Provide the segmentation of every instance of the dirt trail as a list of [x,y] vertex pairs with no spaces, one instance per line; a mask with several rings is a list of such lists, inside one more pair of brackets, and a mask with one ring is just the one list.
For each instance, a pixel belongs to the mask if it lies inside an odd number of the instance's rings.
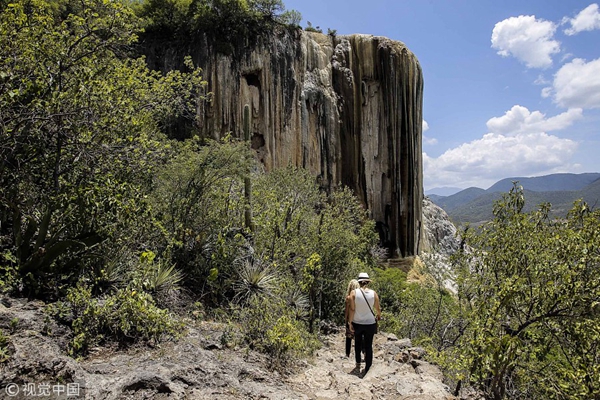
[[355,366],[353,348],[350,358],[345,358],[345,336],[341,333],[327,337],[325,346],[319,351],[305,370],[288,379],[288,383],[295,392],[302,393],[310,399],[339,399],[343,398],[362,399],[445,399],[454,399],[446,385],[442,383],[443,376],[438,368],[420,359],[424,353],[422,349],[412,347],[408,339],[399,340],[393,335],[379,333],[374,338],[374,358],[372,367],[364,377],[353,372]]

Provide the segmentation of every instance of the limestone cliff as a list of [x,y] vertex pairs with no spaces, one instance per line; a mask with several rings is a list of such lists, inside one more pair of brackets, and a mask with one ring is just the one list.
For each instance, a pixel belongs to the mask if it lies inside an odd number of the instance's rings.
[[[334,36],[296,30],[285,30],[231,55],[220,54],[205,37],[195,48],[189,49],[196,63],[203,68],[211,99],[199,111],[203,135],[218,137],[230,133],[242,138],[244,108],[250,111],[251,145],[266,170],[291,164],[309,169],[326,189],[342,184],[353,189],[376,221],[383,244],[390,249],[390,256],[405,256],[418,254],[422,220],[422,166],[421,135],[423,79],[419,62],[403,43],[385,38],[366,35]],[[165,61],[150,57],[159,69],[169,68]]]

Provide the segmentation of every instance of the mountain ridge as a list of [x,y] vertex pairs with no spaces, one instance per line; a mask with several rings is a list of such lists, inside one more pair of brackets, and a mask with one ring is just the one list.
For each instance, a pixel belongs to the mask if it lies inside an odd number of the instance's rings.
[[[513,182],[518,182],[524,189],[526,203],[524,210],[528,212],[533,210],[543,203],[551,203],[551,215],[557,217],[564,216],[572,207],[574,201],[582,199],[593,207],[600,204],[600,173],[584,173],[582,174],[552,174],[539,177],[523,178],[506,178],[499,181],[486,190],[474,187],[465,189],[450,196],[443,196],[431,195],[430,199],[447,212],[451,219],[457,224],[470,223],[481,223],[492,218],[493,203],[513,187]],[[555,190],[541,190],[545,188],[552,188]]]

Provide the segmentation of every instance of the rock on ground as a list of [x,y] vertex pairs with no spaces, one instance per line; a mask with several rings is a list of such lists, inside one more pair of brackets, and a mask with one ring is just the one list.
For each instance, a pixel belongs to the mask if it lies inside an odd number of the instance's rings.
[[[271,360],[263,354],[239,348],[232,349],[222,345],[222,337],[227,331],[224,324],[202,322],[189,326],[187,334],[177,342],[164,343],[155,348],[140,346],[125,351],[106,348],[95,349],[87,359],[76,360],[66,355],[65,350],[71,332],[46,318],[43,313],[44,303],[19,299],[3,298],[0,302],[0,328],[9,339],[7,351],[11,358],[0,364],[0,398],[9,398],[6,391],[20,390],[12,399],[32,399],[31,393],[24,392],[27,384],[39,394],[43,384],[50,384],[50,395],[41,398],[62,399],[84,398],[93,400],[142,399],[336,399],[344,398],[363,399],[453,399],[438,368],[420,359],[423,354],[422,349],[412,347],[409,339],[398,340],[394,335],[376,334],[374,346],[374,359],[372,369],[363,377],[353,372],[354,364],[353,356],[346,358],[344,352],[344,337],[342,333],[334,333],[323,337],[324,345],[315,355],[283,375],[269,368]],[[66,397],[66,392],[52,391],[61,388],[77,388],[79,396]]]

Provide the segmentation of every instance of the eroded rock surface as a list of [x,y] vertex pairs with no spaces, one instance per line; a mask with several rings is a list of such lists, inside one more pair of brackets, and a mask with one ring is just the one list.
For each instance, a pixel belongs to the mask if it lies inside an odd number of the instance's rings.
[[283,30],[228,54],[221,53],[208,37],[195,38],[197,45],[182,49],[160,43],[147,49],[149,65],[166,71],[177,67],[186,52],[191,53],[197,65],[203,68],[210,100],[199,111],[201,130],[204,136],[218,138],[230,133],[235,137],[244,138],[243,130],[245,114],[249,124],[249,145],[255,150],[257,158],[266,170],[291,165],[307,168],[317,177],[323,187],[330,188],[343,184],[353,189],[376,221],[382,243],[391,251],[391,256],[409,256],[418,254],[421,225],[422,183],[422,114],[423,80],[420,64],[414,54],[401,42],[370,35],[336,36],[298,30]]
[[460,247],[460,238],[457,234],[457,228],[451,221],[448,215],[445,211],[430,200],[428,196],[423,199],[423,216],[425,233],[423,250],[435,253],[441,256],[448,256],[456,252]]

